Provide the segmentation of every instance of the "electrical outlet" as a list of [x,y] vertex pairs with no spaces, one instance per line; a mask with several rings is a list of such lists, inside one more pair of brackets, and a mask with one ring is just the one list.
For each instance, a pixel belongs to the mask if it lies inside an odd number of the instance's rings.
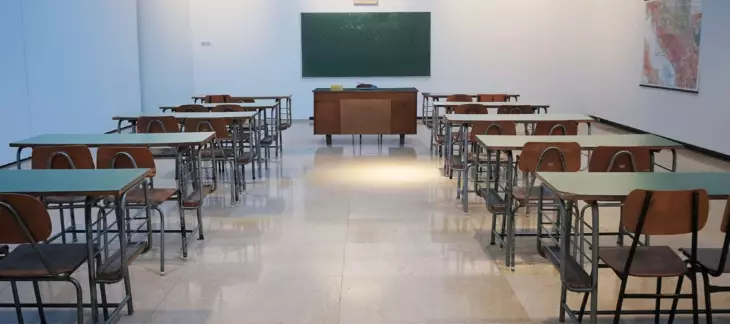
[[211,42],[209,41],[203,41],[199,44],[202,46],[211,46]]

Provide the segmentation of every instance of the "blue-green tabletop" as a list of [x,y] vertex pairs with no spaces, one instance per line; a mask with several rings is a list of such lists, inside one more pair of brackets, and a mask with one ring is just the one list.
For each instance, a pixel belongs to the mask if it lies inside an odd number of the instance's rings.
[[365,89],[349,88],[345,88],[342,90],[334,91],[329,88],[317,88],[312,91],[315,92],[331,92],[335,93],[340,92],[418,92],[418,88],[408,87],[404,87],[402,88],[383,88]]
[[569,200],[584,200],[621,201],[632,191],[637,189],[674,191],[679,190],[705,189],[712,199],[723,199],[730,195],[730,173],[719,172],[705,173],[655,172],[622,173],[610,172],[570,172],[566,173],[554,172],[538,172],[536,177],[562,199]]
[[651,134],[619,134],[615,135],[588,135],[546,136],[514,135],[477,135],[476,139],[479,144],[489,149],[506,150],[516,150],[521,149],[527,142],[575,142],[579,144],[582,149],[593,149],[600,146],[627,147],[646,147],[654,149],[674,149],[683,148],[682,144]]
[[246,108],[251,108],[261,110],[265,109],[269,109],[277,106],[278,102],[275,100],[268,100],[264,101],[260,100],[253,103],[193,103],[173,105],[168,105],[160,106],[159,109],[166,110],[170,110],[178,107],[184,105],[199,105],[209,109],[209,110],[217,106],[222,105],[235,105],[240,106]]
[[566,121],[589,122],[595,121],[593,118],[587,115],[579,114],[446,114],[442,116],[447,122],[461,124],[467,124],[475,122],[511,121],[518,123],[533,123],[541,121]]
[[179,133],[137,133],[115,134],[45,134],[10,143],[10,147],[60,146],[65,145],[82,145],[91,147],[108,146],[130,146],[161,147],[183,145],[197,145],[211,141],[216,134],[212,132],[181,132]]
[[111,118],[114,120],[121,120],[130,121],[137,120],[141,117],[152,117],[171,116],[177,119],[237,119],[244,120],[254,118],[259,112],[247,111],[245,112],[227,112],[189,113],[142,113],[125,115],[115,116]]
[[[434,99],[439,99],[446,98],[454,94],[455,93],[439,93],[423,92],[423,96],[430,97]],[[520,97],[520,94],[510,93],[502,93],[484,92],[483,94],[496,94],[503,95],[510,98],[516,98]],[[473,98],[475,98],[481,95],[481,94],[468,94],[466,95],[469,96]]]
[[518,102],[435,102],[433,105],[437,107],[455,107],[470,104],[478,104],[483,106],[487,108],[512,107],[524,107],[522,106],[537,108],[548,108],[551,106],[547,104],[538,104]]
[[51,170],[0,170],[0,193],[19,193],[40,196],[118,196],[140,183],[149,173],[151,169],[95,169],[83,170],[79,169],[71,170],[49,169]]

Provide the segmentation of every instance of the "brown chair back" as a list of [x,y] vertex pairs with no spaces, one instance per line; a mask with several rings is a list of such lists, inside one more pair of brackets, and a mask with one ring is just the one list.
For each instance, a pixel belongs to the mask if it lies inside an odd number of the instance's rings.
[[100,147],[97,151],[97,165],[98,169],[118,169],[141,168],[146,168],[152,170],[150,177],[154,177],[156,174],[156,167],[153,155],[149,148],[141,147]]
[[184,124],[184,132],[215,132],[216,136],[218,140],[231,138],[231,135],[227,128],[227,124],[225,119],[219,118],[212,119],[187,119]]
[[488,109],[484,106],[479,104],[463,104],[465,105],[457,106],[453,107],[453,113],[458,114],[486,114],[488,113]]
[[473,101],[471,96],[464,94],[453,94],[449,96],[446,99],[447,102],[469,102]]
[[535,126],[534,135],[578,135],[578,121],[541,121],[537,122]]
[[576,172],[580,170],[581,162],[581,149],[578,143],[572,142],[528,142],[523,146],[519,162],[519,169],[523,172]]
[[208,112],[209,110],[205,107],[202,105],[190,104],[186,104],[188,105],[182,105],[178,107],[172,108],[173,112]]
[[217,95],[206,95],[204,99],[205,103],[225,103],[230,102],[231,96],[229,95],[223,94],[219,94]]
[[237,99],[230,99],[232,100],[228,102],[246,103],[255,103],[255,100],[250,98],[239,98]]
[[643,147],[596,147],[591,154],[588,166],[589,172],[648,172],[652,171],[651,149]]
[[242,107],[240,105],[232,104],[225,104],[221,105],[216,105],[216,106],[212,108],[211,112],[239,112],[243,111]]
[[693,213],[697,214],[697,231],[701,230],[707,222],[709,211],[709,200],[707,192],[703,189],[679,191],[651,191],[638,189],[631,192],[624,201],[621,213],[621,223],[631,232],[636,233],[639,228],[639,221],[645,209],[646,214],[640,234],[649,235],[675,235],[693,233]]
[[[49,214],[45,206],[38,198],[21,194],[0,194],[0,244],[18,244],[37,243],[48,239],[52,231],[52,225]],[[26,228],[30,237],[25,233]]]
[[489,122],[476,122],[472,124],[471,135],[470,140],[472,143],[476,143],[476,135],[516,135],[516,123],[512,121],[491,121]]
[[478,97],[478,101],[481,102],[504,102],[508,101],[506,95],[504,94],[479,94]]
[[179,123],[175,117],[171,116],[156,116],[154,117],[140,117],[137,121],[136,128],[137,126],[137,133],[175,133],[180,131]]
[[530,106],[500,106],[497,110],[498,115],[499,114],[532,114],[534,113],[534,109]]
[[80,145],[73,145],[71,146],[46,146],[36,147],[32,149],[31,164],[32,169],[94,169],[95,167],[93,158],[88,147]]

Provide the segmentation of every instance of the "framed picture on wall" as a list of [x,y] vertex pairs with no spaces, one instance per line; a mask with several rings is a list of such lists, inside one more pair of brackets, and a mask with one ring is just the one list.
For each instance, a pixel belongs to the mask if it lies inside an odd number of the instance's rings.
[[378,5],[378,0],[354,0],[354,4],[357,5]]
[[692,92],[699,92],[699,68],[701,24],[702,19],[701,0],[651,0],[646,3],[645,30],[641,86]]

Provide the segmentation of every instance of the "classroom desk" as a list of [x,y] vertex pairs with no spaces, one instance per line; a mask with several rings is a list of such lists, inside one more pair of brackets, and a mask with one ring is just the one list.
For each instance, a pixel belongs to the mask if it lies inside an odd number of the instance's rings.
[[439,117],[441,116],[440,112],[440,108],[445,108],[447,114],[451,113],[454,107],[470,104],[479,104],[489,109],[497,109],[504,106],[523,107],[527,106],[532,108],[534,113],[539,114],[540,110],[543,110],[547,115],[547,111],[550,105],[540,105],[511,102],[439,102],[434,105],[432,111],[432,119],[435,123],[431,129],[431,136],[432,140],[431,145],[432,150],[435,144],[435,140],[438,135],[442,135],[441,132],[442,121]]
[[[203,199],[207,194],[216,190],[217,186],[216,172],[212,173],[213,185],[202,185],[202,157],[200,153],[204,146],[214,144],[215,132],[194,132],[188,133],[184,133],[118,134],[45,134],[10,143],[10,147],[17,148],[16,158],[17,168],[21,169],[21,153],[23,149],[44,146],[56,146],[79,145],[91,147],[113,146],[122,147],[174,147],[190,149],[189,161],[195,168],[191,175],[193,185],[191,191],[187,187],[186,181],[181,178],[178,184],[180,191],[184,198],[185,202],[198,206],[196,210],[202,206]],[[184,166],[179,166],[179,170],[185,170]],[[177,158],[181,163],[185,159]],[[178,155],[183,154],[178,150]]]
[[[587,129],[589,136],[591,133],[591,123],[595,121],[592,117],[580,114],[487,114],[447,114],[443,116],[443,121],[446,126],[446,133],[444,137],[444,151],[448,153],[444,161],[444,174],[448,176],[450,167],[450,157],[452,149],[452,142],[453,138],[452,133],[451,126],[458,126],[465,127],[477,122],[512,121],[519,124],[530,124],[542,121],[574,121],[587,124]],[[468,138],[463,138],[464,145],[468,145]],[[436,142],[435,135],[432,142]]]
[[[560,240],[559,244],[546,244],[543,240],[538,239],[539,252],[549,259],[560,271],[562,284],[560,307],[562,320],[566,312],[577,323],[573,311],[566,305],[566,294],[568,290],[575,292],[590,292],[590,323],[598,323],[597,316],[613,314],[614,310],[598,311],[598,277],[599,259],[595,249],[585,249],[584,242],[593,247],[600,246],[599,241],[600,231],[592,229],[589,242],[585,241],[585,234],[583,230],[571,228],[574,222],[572,213],[573,205],[580,201],[592,200],[592,224],[599,224],[599,214],[598,201],[622,202],[630,192],[637,189],[674,191],[681,190],[706,189],[711,200],[726,199],[730,194],[730,173],[681,173],[659,172],[619,173],[592,173],[588,172],[568,173],[537,172],[536,177],[542,181],[542,186],[559,199],[560,234],[564,238],[574,237],[575,243],[568,239]],[[654,314],[654,309],[645,311],[631,310],[631,314]],[[582,266],[584,257],[590,264],[591,271],[587,273]],[[686,314],[692,311],[678,310],[678,314]],[[577,260],[576,256],[584,255]],[[579,246],[571,248],[571,244]],[[591,253],[589,258],[586,253]],[[583,224],[586,220],[580,220]]]
[[[445,99],[454,94],[438,93],[422,92],[422,118],[424,125],[429,126],[430,128],[429,121],[432,121],[431,116],[433,112],[428,109],[434,109],[433,104],[437,102],[442,99]],[[505,93],[506,98],[507,102],[512,100],[517,101],[520,96],[519,94]],[[478,99],[479,94],[466,94],[474,99]],[[488,92],[483,93],[486,94],[492,94],[494,93]]]
[[[258,130],[253,133],[254,148],[256,151],[256,163],[258,166],[258,173],[260,178],[262,175],[262,163],[267,170],[269,169],[269,162],[266,158],[262,161],[260,151],[262,137],[259,133],[259,123],[262,115],[257,112],[211,112],[209,113],[167,113],[163,114],[157,113],[145,113],[115,116],[111,119],[118,121],[118,133],[121,133],[121,123],[125,121],[135,125],[137,121],[140,117],[148,117],[171,116],[182,121],[186,119],[233,119],[240,122],[249,121],[251,124],[251,129]],[[240,138],[235,138],[243,132],[239,129],[233,131],[234,139],[234,144],[240,143]]]
[[[26,194],[36,196],[86,196],[85,219],[85,230],[88,253],[87,265],[89,285],[89,303],[82,306],[91,309],[93,323],[100,323],[99,306],[97,295],[97,284],[115,283],[124,280],[127,288],[131,287],[128,266],[148,245],[149,241],[128,242],[126,230],[124,205],[127,191],[146,183],[146,178],[150,173],[150,169],[93,169],[89,170],[0,170],[0,192]],[[95,232],[92,208],[98,197],[113,197],[119,234],[117,235],[118,245],[110,246],[98,237],[92,236]],[[133,312],[131,292],[128,288],[120,303],[109,303],[108,307],[114,307],[107,322],[102,319],[101,323],[113,323],[125,305]],[[75,308],[78,304],[72,303],[43,305],[50,308]],[[36,308],[35,303],[22,303],[21,307]],[[15,307],[14,303],[1,303],[0,307]],[[101,258],[101,265],[97,268],[96,257]],[[114,253],[108,253],[110,248],[119,249]]]
[[[512,182],[514,178],[512,165],[513,161],[512,151],[520,150],[527,142],[575,142],[579,144],[582,150],[589,151],[601,146],[628,147],[642,147],[657,151],[667,149],[672,152],[673,160],[671,171],[676,171],[676,150],[682,148],[683,145],[652,134],[629,134],[627,135],[604,135],[550,136],[530,136],[526,135],[504,136],[476,135],[477,143],[486,150],[487,170],[486,188],[489,193],[488,197],[493,197],[493,193],[498,193],[499,180],[500,176],[497,171],[493,189],[489,189],[491,172],[490,158],[494,153],[498,158],[500,152],[505,152],[507,156],[507,165],[505,179],[503,202],[505,206],[512,206],[512,188],[518,184]],[[514,269],[515,259],[514,241],[515,242],[514,220],[515,216],[511,207],[506,209],[507,215],[507,239],[504,243],[507,258],[506,264]],[[462,189],[462,200],[464,213],[468,211],[468,175],[465,175]],[[652,163],[654,163],[653,152],[652,154]],[[568,172],[562,174],[573,174]]]
[[344,89],[340,91],[333,91],[328,88],[313,89],[314,99],[314,135],[325,135],[326,142],[329,146],[332,141],[332,135],[361,135],[365,134],[376,135],[391,134],[400,136],[400,144],[403,146],[406,134],[417,134],[417,88]]
[[[249,109],[255,109],[262,113],[259,119],[264,130],[264,138],[270,138],[270,133],[275,135],[272,139],[271,137],[272,142],[271,146],[275,148],[275,154],[277,158],[281,150],[282,134],[283,128],[281,122],[281,102],[277,100],[270,100],[266,102],[244,103],[202,103],[198,104],[210,110],[219,105],[237,105]],[[175,106],[162,106],[158,108],[164,112],[179,107],[180,105]],[[271,123],[268,115],[268,110],[271,110]],[[276,122],[272,122],[275,118]]]
[[[254,135],[251,140],[256,157],[256,162],[252,166],[254,169],[258,164],[258,173],[260,178],[262,175],[262,163],[267,170],[269,169],[269,160],[261,158],[261,141],[262,137],[257,126],[259,122],[261,114],[252,112],[222,112],[200,113],[173,113],[159,114],[146,113],[118,116],[111,117],[118,122],[118,132],[121,132],[120,124],[125,121],[135,124],[140,117],[148,117],[171,116],[179,120],[192,119],[232,119],[237,121],[237,125],[242,126],[245,121],[251,122],[251,129],[258,130],[251,133]],[[239,128],[233,128],[234,157],[237,161],[239,153],[237,149],[238,145],[243,145],[241,135],[244,132]],[[235,195],[231,197],[238,202],[238,186],[236,183],[232,189],[235,190]]]

